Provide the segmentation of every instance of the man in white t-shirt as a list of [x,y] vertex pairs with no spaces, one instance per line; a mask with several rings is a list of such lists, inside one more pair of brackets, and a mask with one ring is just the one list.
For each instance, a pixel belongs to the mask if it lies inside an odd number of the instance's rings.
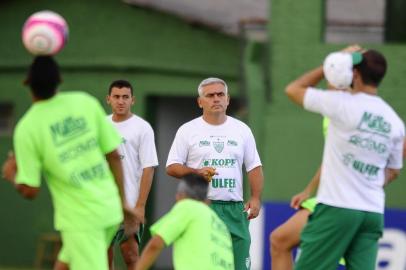
[[111,107],[113,113],[107,117],[117,129],[122,137],[122,142],[118,149],[122,161],[124,177],[124,191],[128,205],[134,208],[139,217],[140,227],[137,234],[129,236],[125,235],[123,228],[120,228],[115,237],[109,250],[110,270],[113,266],[113,247],[114,243],[119,243],[122,255],[128,269],[135,269],[135,265],[139,256],[139,246],[141,239],[145,214],[145,205],[151,188],[154,172],[154,167],[158,166],[158,162],[154,138],[154,133],[152,128],[148,122],[131,112],[131,107],[135,102],[132,85],[127,80],[118,80],[111,83],[107,98],[107,102]]
[[[250,248],[249,220],[258,216],[261,205],[260,198],[263,186],[263,178],[262,165],[257,151],[254,137],[249,127],[242,122],[225,114],[230,100],[226,83],[222,80],[217,78],[209,78],[202,81],[198,88],[198,106],[203,109],[203,115],[182,125],[177,132],[168,156],[166,167],[169,175],[179,178],[191,173],[199,174],[211,182],[209,189],[208,198],[211,202],[211,207],[226,224],[232,236],[235,265],[235,269],[249,269],[250,265],[249,246]],[[244,207],[243,200],[243,176],[242,167],[244,163],[251,189],[251,196]]]
[[384,100],[377,96],[377,88],[386,73],[386,60],[382,54],[374,50],[363,50],[355,45],[344,50],[343,60],[348,62],[348,68],[353,70],[352,84],[354,89],[350,92],[334,91],[322,91],[313,87],[323,79],[323,68],[319,67],[305,74],[289,84],[286,89],[286,93],[292,101],[302,106],[307,110],[321,114],[331,120],[328,130],[324,149],[319,189],[317,195],[318,206],[301,234],[301,254],[294,269],[299,270],[307,269],[316,270],[336,269],[338,260],[343,256],[349,269],[375,270],[378,241],[382,234],[385,195],[382,187],[397,177],[403,165],[402,153],[405,134],[404,124],[397,114]]

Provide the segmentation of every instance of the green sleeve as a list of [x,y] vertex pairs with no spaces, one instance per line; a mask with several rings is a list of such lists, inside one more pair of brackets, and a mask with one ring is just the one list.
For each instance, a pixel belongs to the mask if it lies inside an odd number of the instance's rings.
[[326,117],[323,117],[323,134],[325,138],[327,136],[328,128],[330,121],[330,119]]
[[104,110],[100,104],[96,99],[95,102],[95,114],[97,126],[98,137],[98,141],[100,146],[103,153],[106,154],[111,152],[117,148],[121,142],[121,137],[118,132],[110,122],[106,118],[106,114]]
[[151,235],[159,235],[164,241],[167,246],[171,244],[183,234],[186,230],[191,219],[193,211],[184,203],[181,201],[176,203],[169,213],[164,216],[154,224],[150,227]]
[[26,125],[18,125],[15,131],[14,138],[14,149],[17,163],[17,167],[16,184],[25,184],[29,186],[35,187],[39,187],[41,183],[41,158],[36,146],[35,146],[33,133],[31,131],[27,131]]

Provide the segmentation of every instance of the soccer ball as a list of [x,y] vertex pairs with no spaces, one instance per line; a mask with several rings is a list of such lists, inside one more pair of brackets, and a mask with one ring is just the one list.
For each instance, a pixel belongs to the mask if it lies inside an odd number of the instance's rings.
[[25,47],[32,55],[53,55],[59,52],[63,48],[67,41],[68,35],[68,26],[64,18],[60,15],[54,12],[46,10],[34,13],[26,21],[22,30],[22,39]]

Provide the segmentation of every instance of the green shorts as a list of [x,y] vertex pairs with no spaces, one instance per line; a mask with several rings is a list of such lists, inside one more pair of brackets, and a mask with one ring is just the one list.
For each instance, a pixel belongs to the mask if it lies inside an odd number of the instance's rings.
[[301,236],[300,254],[294,270],[321,270],[336,269],[340,257],[344,257],[347,269],[368,270],[374,270],[378,248],[378,241],[382,234],[383,230],[383,215],[378,213],[355,210],[324,205],[319,203],[316,207],[315,212],[310,216],[307,224],[303,230]]
[[69,265],[70,270],[96,269],[101,270],[109,270],[107,251],[110,243],[118,227],[119,224],[98,230],[84,231],[61,231],[62,240],[63,246],[58,256],[58,260]]
[[[123,223],[121,223],[119,228],[114,237],[111,243],[111,245],[115,245],[113,244],[117,243],[120,245],[124,242],[128,240],[129,238],[124,232],[124,227]],[[133,236],[139,245],[140,245],[142,238],[142,237],[144,230],[144,224],[140,224],[139,230]]]
[[251,264],[249,252],[250,247],[251,239],[249,231],[249,221],[247,218],[247,214],[244,210],[244,206],[243,202],[223,201],[212,201],[210,206],[224,222],[230,232],[232,240],[234,258],[235,270],[245,270],[250,269]]

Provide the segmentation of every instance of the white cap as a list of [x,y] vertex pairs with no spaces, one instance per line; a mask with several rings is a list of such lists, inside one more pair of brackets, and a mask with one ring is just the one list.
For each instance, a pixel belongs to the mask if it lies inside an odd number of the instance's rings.
[[325,59],[323,66],[323,70],[326,80],[333,86],[338,89],[345,89],[351,86],[353,75],[353,61],[351,53],[339,52],[330,53]]
[[332,52],[325,58],[323,66],[323,71],[326,79],[330,84],[338,89],[345,89],[351,86],[353,76],[353,65],[361,64],[362,60],[362,54],[359,52],[350,53],[344,52]]

